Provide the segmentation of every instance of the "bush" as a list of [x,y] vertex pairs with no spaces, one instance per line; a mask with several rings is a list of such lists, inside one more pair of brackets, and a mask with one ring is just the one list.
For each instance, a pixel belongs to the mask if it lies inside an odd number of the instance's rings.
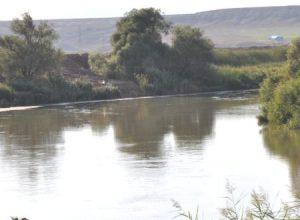
[[93,87],[91,83],[86,81],[80,80],[76,80],[73,84],[73,94],[75,94],[75,99],[76,101],[83,100],[89,100],[93,99]]
[[28,80],[25,78],[20,77],[20,78],[14,80],[9,83],[12,88],[17,91],[30,91],[34,90],[35,86],[33,82],[34,81]]
[[296,79],[291,79],[284,75],[280,75],[276,76],[272,76],[266,79],[263,84],[260,90],[261,112],[259,119],[261,124],[268,122],[272,124],[279,125],[285,125],[290,128],[300,128],[300,78]]
[[144,94],[149,94],[150,92],[150,94],[154,92],[154,87],[152,83],[150,81],[150,77],[148,75],[144,74],[136,74],[135,77],[135,79],[137,83],[138,84],[140,89],[142,90]]
[[280,83],[274,92],[273,99],[271,100],[267,114],[269,121],[276,124],[282,124],[286,125],[291,128],[300,128],[300,78],[295,80],[290,80],[286,82]]
[[79,79],[73,82],[68,81],[62,76],[58,74],[51,74],[39,79],[31,80],[19,79],[10,84],[12,88],[8,86],[0,83],[0,106],[17,105],[26,105],[45,104],[61,102],[68,102],[86,100],[98,100],[103,99],[116,98],[120,97],[120,92],[118,88],[113,86],[95,87],[88,81]]
[[89,56],[89,65],[92,71],[96,74],[105,77],[103,78],[114,79],[122,79],[126,78],[126,75],[122,74],[121,67],[118,63],[117,61],[117,57],[114,55],[113,55],[93,54]]
[[0,107],[5,107],[9,106],[12,100],[13,100],[14,94],[14,90],[10,87],[7,85],[0,83]]
[[108,70],[108,65],[107,56],[100,54],[93,54],[89,56],[89,65],[91,70],[98,75],[104,76],[105,77],[107,76],[109,71]]
[[277,125],[283,125],[289,128],[300,128],[300,78],[298,74],[300,66],[299,64],[300,56],[300,39],[294,40],[288,51],[288,64],[284,70],[281,75],[275,75],[271,76],[265,80],[260,91],[261,110],[261,116],[259,116],[260,123],[267,122]]
[[176,90],[178,86],[179,80],[179,79],[175,74],[171,74],[165,71],[162,71],[158,69],[154,68],[148,68],[147,74],[136,74],[135,76],[135,80],[139,86],[142,91],[147,95],[160,95],[164,93],[170,93]]
[[0,83],[0,99],[4,99],[8,101],[11,101],[12,97],[13,99],[14,92],[12,88],[7,85]]
[[119,98],[121,96],[120,91],[117,87],[109,86],[111,87],[105,87],[97,88],[93,90],[93,99],[97,100],[106,99],[115,98]]

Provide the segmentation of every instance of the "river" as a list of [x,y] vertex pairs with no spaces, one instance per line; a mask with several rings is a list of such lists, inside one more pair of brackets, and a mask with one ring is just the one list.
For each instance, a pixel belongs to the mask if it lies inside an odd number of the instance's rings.
[[164,219],[172,219],[178,214],[172,204],[172,200],[178,201],[184,208],[193,212],[198,208],[202,219],[219,219],[219,209],[225,206],[226,186],[229,182],[235,187],[237,195],[249,195],[253,189],[262,189],[269,194],[271,201],[292,200],[300,196],[300,133],[296,131],[281,131],[263,128],[258,125],[256,117],[259,113],[257,95],[249,93],[214,93],[216,94],[125,100],[46,107],[22,111],[0,112],[0,219],[6,220],[10,216],[25,216],[31,220],[85,220],[120,219],[124,220],[141,219],[145,220]]

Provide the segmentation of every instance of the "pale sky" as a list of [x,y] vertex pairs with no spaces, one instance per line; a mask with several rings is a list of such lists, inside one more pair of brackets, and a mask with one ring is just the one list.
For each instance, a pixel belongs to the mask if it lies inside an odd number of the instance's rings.
[[0,20],[10,20],[13,18],[19,17],[23,12],[30,12],[34,19],[45,19],[68,18],[87,18],[110,17],[117,17],[122,15],[133,8],[151,7],[160,8],[164,14],[177,14],[192,13],[216,9],[228,8],[247,7],[270,6],[295,5],[300,5],[300,0],[104,0],[28,0],[0,0],[2,1],[0,9]]

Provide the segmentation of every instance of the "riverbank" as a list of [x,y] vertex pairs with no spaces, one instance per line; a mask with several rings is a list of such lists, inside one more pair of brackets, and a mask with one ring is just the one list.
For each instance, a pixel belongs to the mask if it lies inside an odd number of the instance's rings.
[[[245,59],[243,64],[239,65],[236,64],[224,55],[214,68],[213,74],[214,81],[209,85],[196,86],[193,81],[183,80],[179,83],[183,85],[178,88],[161,88],[159,92],[150,91],[143,89],[145,85],[139,81],[124,79],[109,79],[92,71],[89,62],[89,54],[69,54],[64,56],[59,74],[53,75],[47,75],[34,80],[20,79],[8,82],[2,77],[0,81],[0,107],[15,110],[14,106],[36,106],[63,103],[85,102],[126,98],[172,95],[191,94],[196,94],[206,92],[258,89],[265,78],[272,74],[276,74],[283,71],[284,63],[280,62],[260,62],[252,63]],[[241,51],[249,55],[252,49],[245,49]],[[272,49],[261,49],[260,53],[267,51],[272,52]],[[151,87],[151,83],[145,87]],[[241,53],[234,51],[231,53]],[[238,54],[235,56],[242,56]]]

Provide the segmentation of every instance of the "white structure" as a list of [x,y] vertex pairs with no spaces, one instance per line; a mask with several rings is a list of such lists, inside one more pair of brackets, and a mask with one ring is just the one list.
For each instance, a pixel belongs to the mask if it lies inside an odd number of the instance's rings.
[[284,41],[284,37],[279,35],[272,35],[269,37],[269,41],[270,40],[278,42],[283,42]]

